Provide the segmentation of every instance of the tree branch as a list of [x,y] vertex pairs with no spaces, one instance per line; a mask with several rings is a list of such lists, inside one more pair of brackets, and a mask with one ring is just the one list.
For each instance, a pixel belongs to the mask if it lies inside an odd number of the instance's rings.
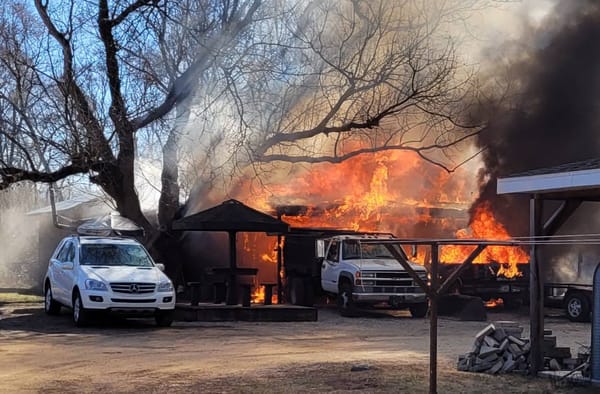
[[53,172],[29,171],[14,167],[0,167],[0,190],[3,190],[15,183],[23,181],[42,182],[49,183],[58,181],[72,175],[85,173],[89,171],[89,167],[73,164],[71,164]]

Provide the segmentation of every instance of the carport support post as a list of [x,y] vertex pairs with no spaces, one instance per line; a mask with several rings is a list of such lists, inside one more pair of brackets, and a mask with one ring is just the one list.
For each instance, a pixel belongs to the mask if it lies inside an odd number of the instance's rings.
[[439,244],[435,243],[432,243],[431,248],[431,278],[430,317],[430,353],[429,394],[437,394],[437,345],[438,303],[438,286],[439,282],[438,273],[438,268]]
[[544,317],[543,313],[544,301],[544,289],[540,263],[538,256],[538,249],[535,241],[541,233],[542,215],[542,201],[537,195],[533,195],[530,200],[530,234],[532,242],[530,249],[530,341],[531,345],[530,356],[530,374],[535,375],[543,368],[543,349],[542,345],[544,326]]

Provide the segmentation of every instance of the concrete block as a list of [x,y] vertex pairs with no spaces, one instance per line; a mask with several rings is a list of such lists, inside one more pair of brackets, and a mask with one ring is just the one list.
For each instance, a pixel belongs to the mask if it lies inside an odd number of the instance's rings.
[[504,328],[500,327],[496,327],[496,328],[493,334],[494,339],[498,342],[502,342],[506,337],[507,336],[505,331]]
[[521,347],[523,347],[524,346],[526,342],[514,336],[510,335],[509,334],[508,338],[511,342]]
[[502,360],[498,360],[487,372],[487,373],[494,374],[498,373],[502,368],[504,364],[504,361]]
[[487,346],[488,345],[483,345],[481,348],[479,355],[479,357],[483,359],[491,354],[496,354],[499,352],[499,348],[495,347]]
[[510,372],[514,370],[516,366],[516,362],[511,358],[507,360],[506,360],[503,365],[501,370],[500,371],[501,373],[505,373]]
[[476,363],[470,370],[473,372],[480,372],[485,371],[491,368],[494,364],[490,363],[482,363],[478,364]]
[[490,324],[487,326],[475,335],[476,340],[481,341],[487,336],[493,333],[495,329],[495,328],[494,324]]
[[487,357],[482,358],[484,362],[495,362],[499,357],[497,353],[492,353],[486,356]]
[[517,345],[513,343],[510,343],[508,347],[508,350],[511,352],[514,357],[515,358],[516,358],[522,355],[523,353],[522,349]]
[[489,346],[492,347],[497,347],[499,346],[499,342],[495,340],[492,336],[485,336],[484,339],[484,343]]
[[542,345],[544,349],[549,348],[556,347],[557,341],[557,340],[556,336],[544,336]]

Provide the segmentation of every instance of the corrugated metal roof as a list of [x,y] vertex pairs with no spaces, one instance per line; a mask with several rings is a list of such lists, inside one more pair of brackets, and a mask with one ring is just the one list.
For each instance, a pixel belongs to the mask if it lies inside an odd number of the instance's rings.
[[595,158],[582,161],[567,163],[558,166],[536,169],[511,175],[497,180],[497,194],[532,193],[542,195],[548,199],[565,199],[574,198],[597,201],[600,197],[600,158]]
[[[72,209],[77,208],[83,206],[89,206],[87,207],[96,206],[104,206],[104,210],[110,213],[110,209],[104,203],[100,198],[94,196],[86,195],[82,195],[71,199],[57,202],[55,204],[55,208],[57,213],[63,213]],[[52,213],[52,206],[48,204],[48,206],[27,212],[26,215],[31,215],[48,214]]]
[[591,159],[575,162],[565,163],[557,166],[534,169],[514,174],[509,175],[503,178],[521,177],[526,176],[539,175],[579,171],[595,169],[600,169],[600,158]]

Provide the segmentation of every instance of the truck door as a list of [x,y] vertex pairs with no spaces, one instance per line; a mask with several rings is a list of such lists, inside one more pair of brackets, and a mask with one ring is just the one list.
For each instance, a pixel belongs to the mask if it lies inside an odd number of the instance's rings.
[[323,260],[321,270],[321,285],[323,290],[330,292],[337,293],[339,270],[339,250],[340,242],[334,240],[330,242],[327,252]]

